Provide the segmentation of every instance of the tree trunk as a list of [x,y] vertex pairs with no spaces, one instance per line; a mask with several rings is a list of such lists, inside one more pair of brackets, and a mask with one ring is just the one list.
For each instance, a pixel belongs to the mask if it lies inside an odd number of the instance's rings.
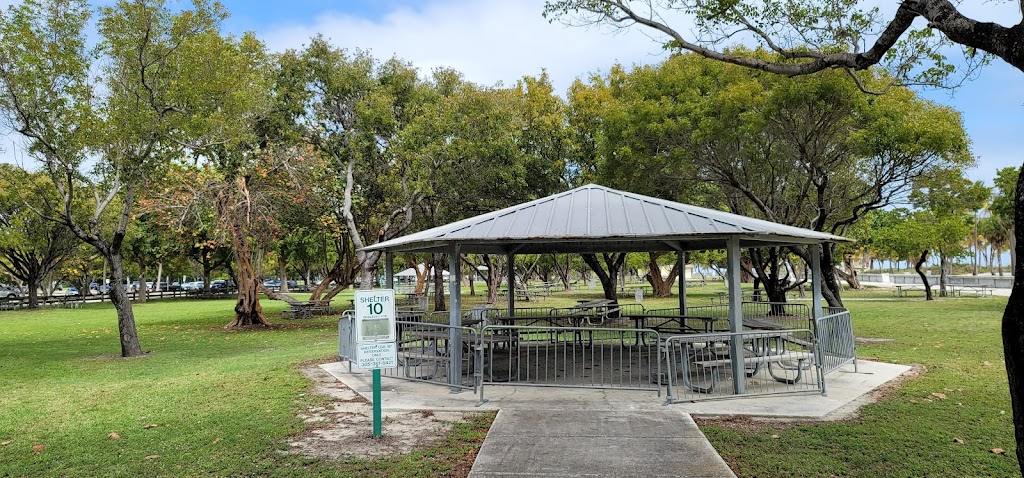
[[110,254],[107,258],[111,267],[111,280],[110,299],[115,308],[118,319],[118,326],[122,357],[137,357],[143,355],[137,332],[132,305],[127,296],[124,285],[123,262],[120,254]]
[[914,267],[921,279],[924,285],[926,300],[933,300],[933,298],[929,282],[926,273],[922,271],[922,267],[927,260],[929,252],[928,250],[923,250],[919,259],[915,263]]
[[598,277],[602,285],[605,298],[617,303],[617,281],[618,273],[623,266],[626,257],[626,253],[602,253],[603,267],[599,262],[596,254],[590,253],[580,254],[584,261]]
[[[259,302],[259,287],[253,262],[253,254],[248,236],[249,208],[248,200],[242,201],[242,204],[236,205],[235,192],[242,198],[248,198],[247,178],[241,176],[236,179],[236,189],[226,188],[220,197],[218,206],[222,217],[229,222],[228,227],[232,242],[238,289],[234,319],[225,327],[262,326],[268,325]],[[205,287],[208,292],[210,284],[205,283]]]
[[944,254],[940,252],[940,277],[939,282],[940,288],[939,293],[940,297],[947,297],[948,274],[950,274],[952,266],[951,259]]
[[446,254],[432,254],[431,258],[433,265],[433,275],[435,292],[434,295],[434,311],[444,311],[448,310],[444,294],[445,286],[444,282],[445,260]]
[[498,299],[498,295],[501,283],[505,274],[504,261],[502,257],[485,254],[481,256],[485,264],[488,268],[487,283],[487,304],[496,304]]
[[652,286],[654,297],[671,297],[672,288],[679,274],[678,262],[675,262],[670,270],[667,278],[663,278],[657,259],[666,253],[658,253],[652,252],[647,255],[649,255],[648,272],[645,277]]
[[278,265],[279,270],[278,275],[281,282],[280,292],[286,294],[290,292],[288,282],[287,270],[285,256],[285,252],[284,247],[281,247],[278,258],[279,258]]
[[[1005,361],[1012,407],[1016,442],[1024,445],[1024,382],[1019,375],[1024,364],[1024,270],[1018,269],[1015,261],[1013,270],[1014,276],[1014,285],[1002,318],[1002,335]],[[1022,167],[1017,180],[1015,193],[1014,230],[1011,241],[1014,246],[1013,253],[1024,252],[1024,237],[1016,237],[1018,233],[1024,236],[1024,167]],[[1018,445],[1016,454],[1019,465],[1024,470],[1024,446]],[[1021,251],[1015,248],[1021,246]]]
[[146,272],[144,268],[143,270],[140,263],[140,273],[138,278],[139,286],[136,292],[136,301],[140,303],[146,303],[148,298],[148,290],[145,278],[146,278]]
[[861,289],[862,287],[859,281],[858,274],[853,264],[853,258],[852,254],[843,254],[843,263],[845,272],[839,274],[847,283],[851,289]]
[[34,277],[33,280],[26,281],[29,287],[28,295],[29,301],[28,307],[31,309],[34,309],[38,307],[38,289],[41,281],[41,277]]
[[422,270],[419,263],[411,259],[409,261],[411,269],[413,268],[416,280],[415,294],[422,294],[426,292],[427,286],[427,281],[431,267],[428,263],[422,263]]

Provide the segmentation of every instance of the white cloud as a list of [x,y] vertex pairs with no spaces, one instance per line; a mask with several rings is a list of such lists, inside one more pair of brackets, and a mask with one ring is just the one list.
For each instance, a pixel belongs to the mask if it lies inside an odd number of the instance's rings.
[[393,56],[409,61],[425,73],[436,67],[450,67],[462,72],[468,80],[485,84],[500,82],[512,84],[524,75],[537,75],[546,67],[557,91],[564,91],[576,77],[607,70],[615,61],[627,65],[657,62],[666,56],[658,42],[639,29],[613,32],[608,29],[567,27],[557,22],[551,23],[542,17],[543,1],[482,0],[478,1],[450,0],[425,6],[418,10],[403,8],[392,11],[375,21],[335,12],[323,13],[309,24],[289,25],[257,32],[273,50],[300,48],[313,35],[321,33],[338,47],[369,49],[378,59]]

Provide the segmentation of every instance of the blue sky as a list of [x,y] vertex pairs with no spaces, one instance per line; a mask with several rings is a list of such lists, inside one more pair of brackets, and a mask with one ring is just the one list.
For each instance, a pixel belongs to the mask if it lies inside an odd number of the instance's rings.
[[[287,0],[281,1],[221,0],[231,14],[225,28],[236,33],[253,30],[274,51],[301,47],[314,34],[321,33],[339,47],[368,49],[377,57],[395,56],[414,63],[424,74],[436,67],[452,67],[462,72],[468,80],[484,84],[513,83],[522,76],[548,71],[557,90],[563,93],[575,78],[605,71],[616,62],[626,65],[656,63],[665,57],[660,40],[644,29],[614,32],[606,28],[571,28],[542,19],[543,0]],[[996,60],[977,79],[961,87],[951,97],[949,91],[922,91],[923,96],[961,111],[979,163],[968,174],[990,184],[997,168],[1021,166],[1024,141],[1024,74]],[[1016,2],[963,2],[960,7],[975,18],[1010,25],[1021,21]],[[898,3],[869,0],[891,10]]]
[[[570,28],[542,19],[543,0],[441,0],[419,1],[383,0],[310,0],[272,1],[222,0],[232,15],[226,27],[235,31],[254,30],[272,49],[299,48],[311,34],[322,33],[340,47],[370,49],[377,57],[397,56],[411,62],[425,72],[437,66],[450,66],[463,72],[467,79],[485,84],[513,83],[523,75],[537,75],[542,68],[548,71],[557,89],[563,93],[575,78],[604,70],[616,62],[631,65],[657,62],[664,58],[659,40],[643,29],[617,33],[598,28]],[[968,175],[989,183],[998,168],[1021,166],[1024,126],[1024,74],[996,60],[976,79],[951,94],[947,91],[921,91],[923,96],[961,111],[979,163]],[[1021,20],[1014,2],[974,4],[964,3],[962,9],[977,18],[1009,25]]]

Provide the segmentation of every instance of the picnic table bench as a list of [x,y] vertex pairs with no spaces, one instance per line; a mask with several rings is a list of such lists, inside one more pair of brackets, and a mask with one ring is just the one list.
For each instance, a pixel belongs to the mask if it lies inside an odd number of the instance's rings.
[[[745,341],[743,348],[743,357],[738,362],[744,365],[744,374],[749,377],[755,375],[762,365],[766,365],[769,374],[775,381],[790,385],[800,382],[803,370],[809,367],[814,358],[813,353],[807,350],[790,350],[786,343],[798,343],[794,331],[786,331],[779,330],[760,334],[756,337]],[[730,347],[726,344],[717,342],[707,342],[707,337],[698,335],[690,341],[682,342],[687,349],[684,357],[679,362],[683,385],[696,393],[712,393],[719,379],[719,368],[733,366]],[[691,377],[691,367],[696,367],[695,374],[703,379],[704,383],[698,384]],[[777,375],[776,368],[788,371],[795,371],[795,376]]]
[[[926,288],[921,284],[915,284],[911,285],[895,285],[893,293],[895,297],[908,297],[911,292],[919,291],[924,292]],[[929,287],[933,288],[936,286],[932,285]]]
[[987,285],[980,285],[951,285],[951,294],[962,297],[963,292],[973,292],[976,297],[990,297],[993,295],[993,291],[991,287]]
[[292,319],[307,318],[318,315],[329,315],[332,311],[330,300],[315,300],[311,301],[300,301],[289,303],[289,309],[285,310],[285,316]]

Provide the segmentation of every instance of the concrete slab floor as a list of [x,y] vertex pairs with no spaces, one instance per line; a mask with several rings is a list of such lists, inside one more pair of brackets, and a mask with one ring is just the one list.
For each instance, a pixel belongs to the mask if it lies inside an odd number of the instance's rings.
[[[600,389],[564,389],[560,388],[499,385],[486,385],[483,390],[487,402],[478,405],[480,396],[470,391],[453,393],[443,386],[385,377],[382,382],[382,408],[386,410],[447,410],[468,411],[491,410],[583,409],[590,410],[662,410],[666,408],[664,390],[660,396],[655,392]],[[728,415],[809,419],[841,419],[853,414],[859,406],[870,401],[869,392],[909,371],[910,366],[863,361],[858,361],[858,371],[854,372],[851,364],[827,376],[827,396],[812,394],[769,396],[679,403],[668,405],[671,409],[699,416]],[[354,367],[350,373],[347,361],[320,365],[323,369],[368,400],[372,397],[371,374]]]

